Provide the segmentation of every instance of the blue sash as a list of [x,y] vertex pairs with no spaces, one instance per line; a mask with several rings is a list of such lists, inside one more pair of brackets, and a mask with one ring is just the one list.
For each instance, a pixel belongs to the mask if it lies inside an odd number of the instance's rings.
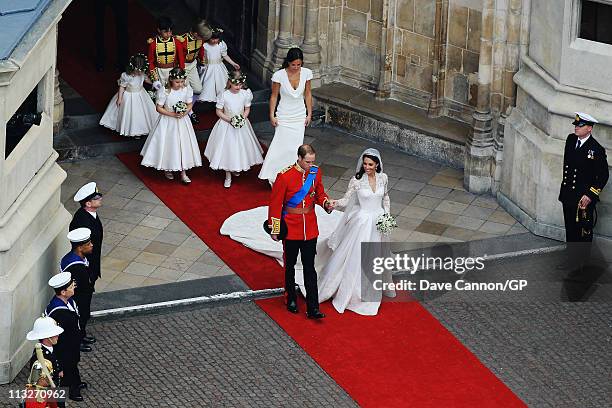
[[301,189],[297,192],[290,198],[286,204],[287,207],[295,208],[301,203],[308,193],[313,185],[318,171],[318,167],[312,165],[310,171]]

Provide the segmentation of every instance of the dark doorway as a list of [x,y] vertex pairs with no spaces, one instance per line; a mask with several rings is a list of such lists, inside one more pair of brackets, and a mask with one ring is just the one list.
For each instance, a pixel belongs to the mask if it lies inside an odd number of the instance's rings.
[[230,48],[230,56],[236,60],[240,65],[249,68],[251,56],[255,48],[256,32],[256,26],[258,6],[258,0],[201,0],[200,5],[200,15],[208,21],[224,30],[223,38]]

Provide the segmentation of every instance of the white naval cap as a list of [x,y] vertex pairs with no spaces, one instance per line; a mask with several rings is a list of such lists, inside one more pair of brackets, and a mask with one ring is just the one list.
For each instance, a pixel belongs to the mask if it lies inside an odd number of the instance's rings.
[[597,123],[599,123],[597,119],[596,119],[592,116],[586,113],[582,112],[575,112],[575,119],[573,123],[575,125],[582,124],[586,124],[591,125]]
[[103,195],[98,191],[96,182],[91,182],[86,184],[79,189],[74,196],[73,200],[76,202],[80,202],[84,200],[88,200],[92,198],[96,195],[100,197]]
[[73,243],[80,243],[89,241],[91,236],[91,230],[87,228],[78,228],[71,231],[67,234],[67,238]]
[[36,319],[33,325],[33,329],[27,333],[26,338],[28,340],[39,340],[48,338],[56,336],[64,332],[64,329],[58,325],[54,319],[50,317],[41,317]]
[[53,289],[61,288],[68,285],[72,280],[72,277],[70,272],[62,272],[58,274],[49,279],[48,283]]

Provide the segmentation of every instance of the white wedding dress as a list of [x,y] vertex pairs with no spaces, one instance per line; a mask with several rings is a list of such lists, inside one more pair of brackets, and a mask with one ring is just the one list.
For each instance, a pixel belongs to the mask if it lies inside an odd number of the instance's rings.
[[[376,221],[379,216],[385,213],[390,213],[390,201],[387,192],[387,175],[383,173],[376,173],[376,188],[373,192],[365,173],[359,180],[354,177],[350,180],[348,189],[344,197],[337,201],[336,207],[345,208],[344,215],[338,226],[327,242],[320,242],[332,250],[331,255],[327,260],[324,268],[319,271],[318,278],[319,301],[323,302],[333,297],[332,303],[336,310],[341,313],[348,309],[362,315],[376,315],[384,292],[374,289],[370,283],[362,288],[363,278],[361,268],[362,242],[371,243],[369,248],[377,256],[391,255],[384,253],[384,242],[388,242],[387,238],[379,233],[376,227]],[[392,281],[391,273],[384,273],[381,280],[388,283]],[[394,291],[385,291],[385,296],[395,297]]]
[[258,177],[273,183],[281,170],[294,163],[297,158],[297,148],[303,144],[305,128],[306,109],[304,99],[304,92],[307,81],[312,80],[313,76],[311,69],[301,67],[300,80],[297,88],[293,88],[290,82],[285,69],[277,70],[272,77],[272,81],[280,84],[280,100],[276,114],[278,122],[273,139],[266,154],[265,159]]

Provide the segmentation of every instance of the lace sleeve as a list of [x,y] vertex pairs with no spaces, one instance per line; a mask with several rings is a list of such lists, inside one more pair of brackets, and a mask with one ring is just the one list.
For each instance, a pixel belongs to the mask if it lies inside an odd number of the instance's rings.
[[390,214],[390,198],[388,192],[388,177],[387,175],[383,173],[384,192],[383,201],[383,208],[386,214]]
[[359,180],[357,180],[354,176],[350,181],[346,192],[343,198],[337,200],[336,207],[338,207],[342,210],[349,202],[349,201],[354,193],[359,189]]

